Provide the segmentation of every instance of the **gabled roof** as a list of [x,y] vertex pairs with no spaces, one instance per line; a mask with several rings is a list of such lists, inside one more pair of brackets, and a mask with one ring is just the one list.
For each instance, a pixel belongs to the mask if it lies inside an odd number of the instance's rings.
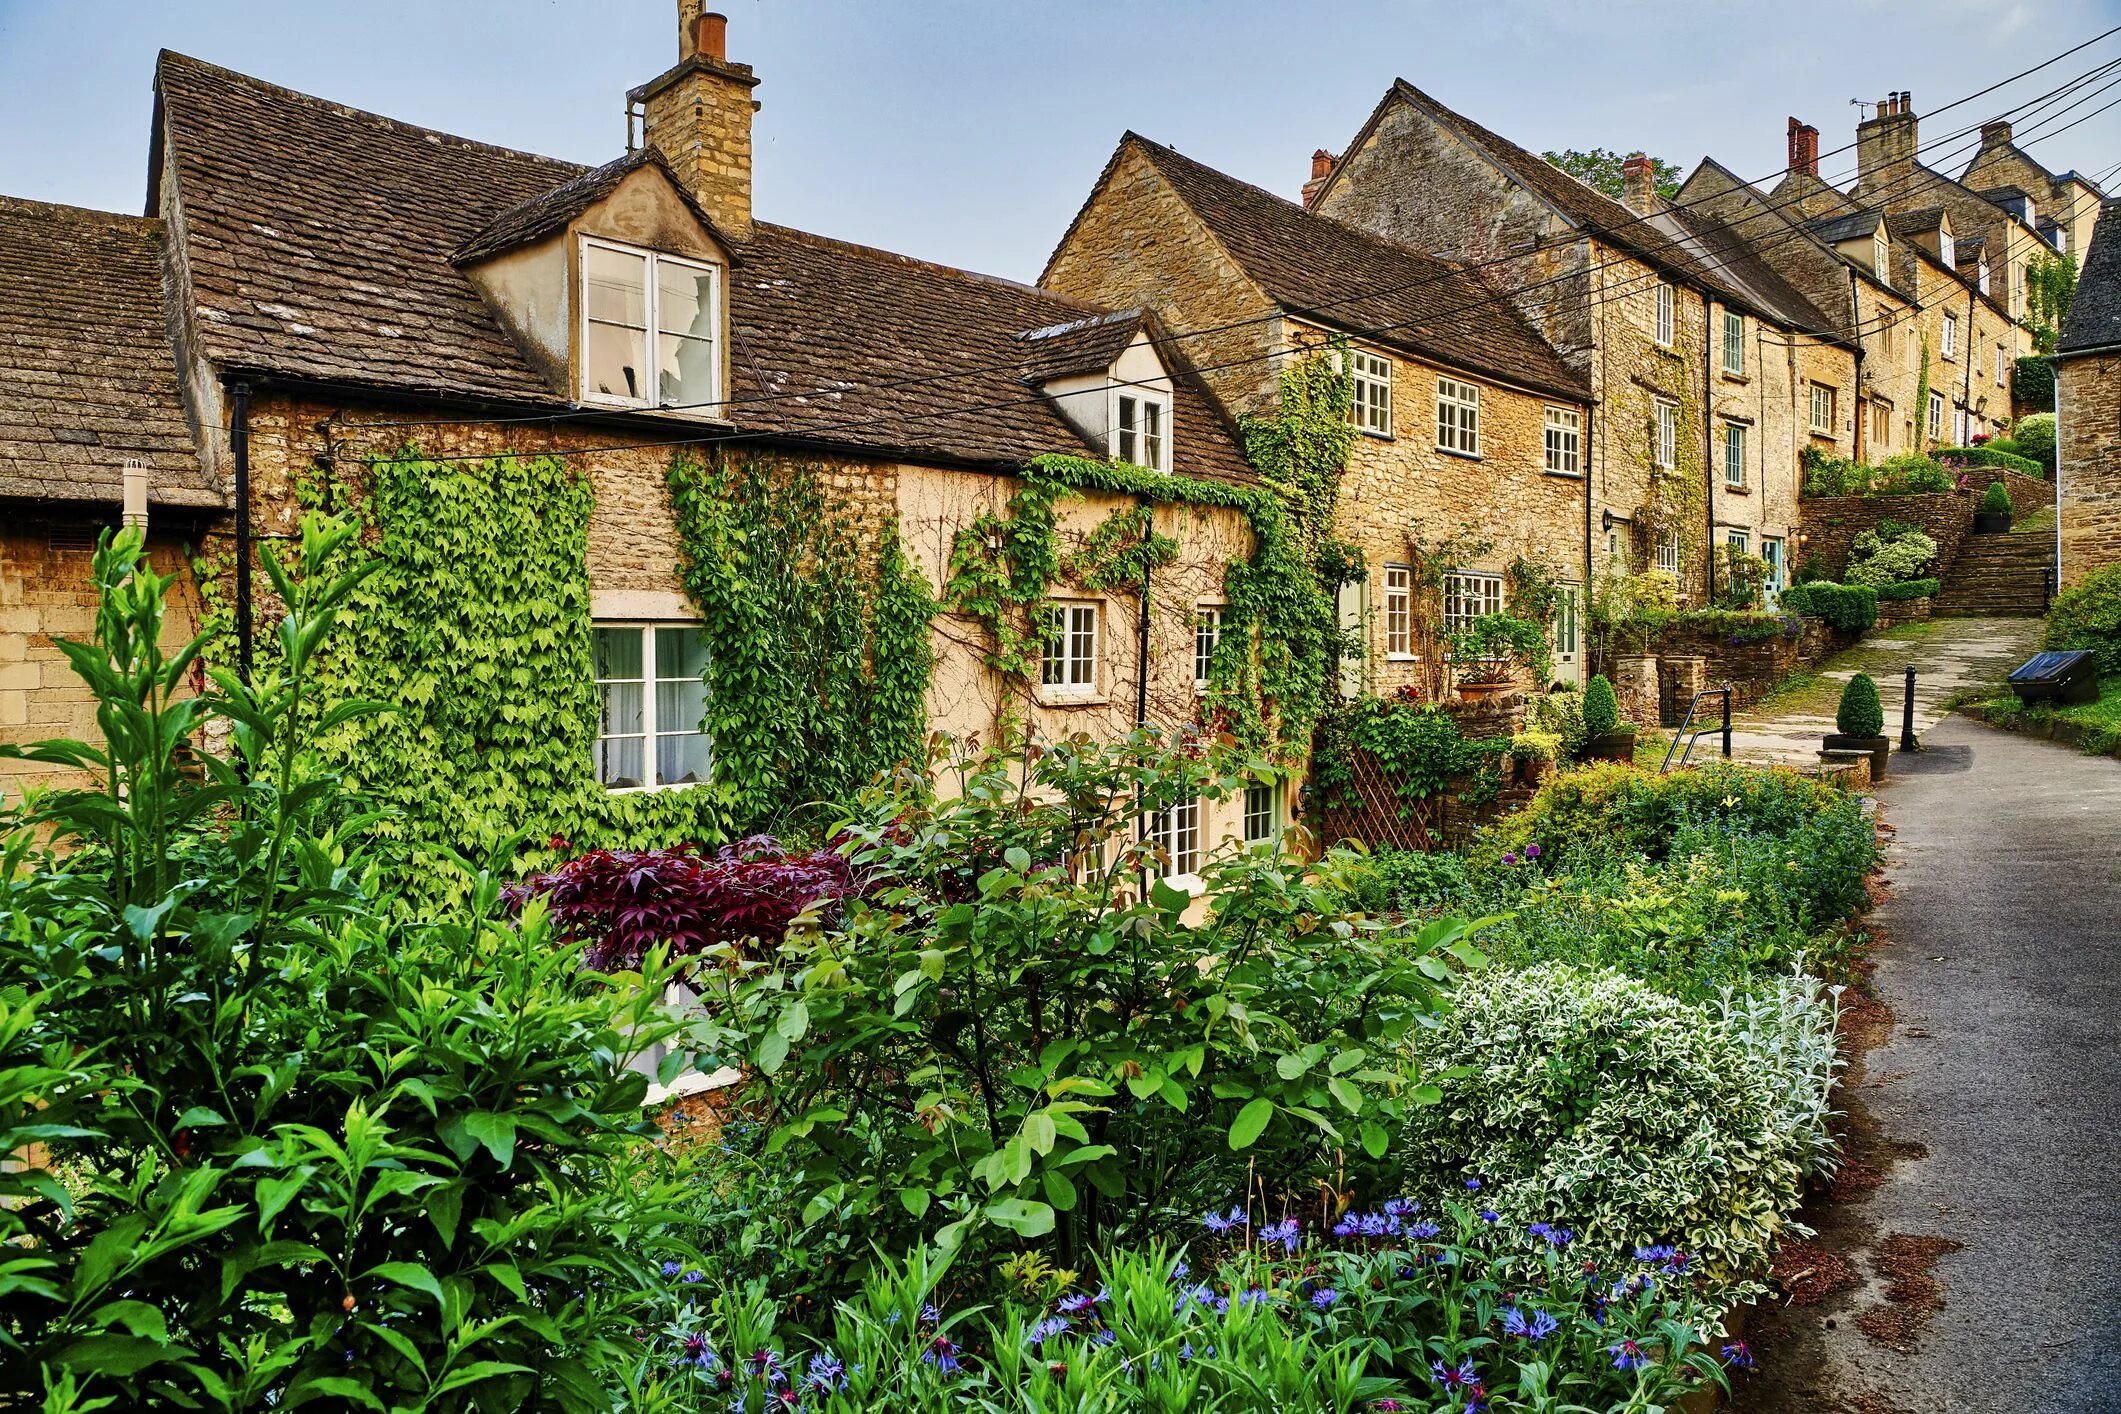
[[1673,205],[1659,215],[1655,223],[1661,229],[1675,229],[1683,233],[1681,248],[1717,273],[1723,286],[1739,290],[1754,308],[1765,311],[1780,326],[1840,341],[1833,320],[1781,275],[1756,246],[1732,226],[1687,207]]
[[1135,144],[1179,197],[1261,290],[1291,313],[1426,360],[1575,399],[1589,398],[1587,380],[1568,366],[1504,298],[1455,265],[1339,221],[1316,214],[1263,189],[1238,180],[1130,131],[1120,145]]
[[149,469],[151,504],[218,509],[224,500],[204,473],[184,408],[165,315],[161,281],[161,221],[0,196],[0,497],[115,504],[122,499],[123,461],[139,458]]
[[1888,232],[1891,237],[1898,239],[1935,232],[1948,218],[1945,209],[1940,205],[1888,214],[1887,219]]
[[1821,241],[1831,245],[1870,237],[1884,218],[1884,212],[1876,207],[1853,214],[1824,218],[1805,223],[1807,228]]
[[683,202],[726,251],[738,250],[678,180],[657,148],[644,147],[590,170],[498,215],[455,250],[452,259],[458,266],[466,266],[530,243],[564,229],[576,217],[617,190],[626,177],[645,168],[660,171]]
[[2069,314],[2056,345],[2059,356],[2121,346],[2121,198],[2104,201],[2090,241]]
[[1016,334],[1022,349],[1022,377],[1028,383],[1040,383],[1064,376],[1107,371],[1143,328],[1144,314],[1138,308],[1088,316]]
[[[454,258],[507,232],[541,228],[586,200],[626,161],[595,169],[417,128],[165,51],[158,67],[158,128],[175,173],[202,352],[220,367],[440,399],[571,409],[506,334]],[[1046,453],[1097,454],[1052,403],[1022,383],[1020,333],[1108,311],[1032,287],[758,222],[730,276],[730,419],[743,431],[893,456],[1009,467]],[[1228,478],[1250,476],[1224,413],[1168,350],[1176,381],[1174,468]]]

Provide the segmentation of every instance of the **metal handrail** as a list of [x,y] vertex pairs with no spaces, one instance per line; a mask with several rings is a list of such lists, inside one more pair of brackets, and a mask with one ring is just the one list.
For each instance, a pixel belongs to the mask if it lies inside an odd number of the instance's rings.
[[[1693,746],[1701,736],[1720,731],[1722,738],[1721,748],[1723,757],[1730,760],[1732,753],[1732,687],[1728,682],[1721,687],[1704,689],[1693,695],[1681,723],[1675,732],[1660,769],[1660,775],[1672,770],[1674,753],[1679,752],[1678,766],[1684,768],[1689,762]],[[1696,710],[1703,699],[1710,697],[1721,698],[1721,726],[1700,728],[1688,736],[1687,729],[1693,722]],[[1681,751],[1681,739],[1685,740],[1685,749]]]

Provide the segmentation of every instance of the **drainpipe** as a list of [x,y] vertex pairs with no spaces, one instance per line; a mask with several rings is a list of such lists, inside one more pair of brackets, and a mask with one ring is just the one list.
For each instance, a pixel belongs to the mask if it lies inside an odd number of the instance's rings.
[[2063,548],[2062,529],[2064,461],[2062,456],[2063,436],[2062,380],[2059,375],[2059,361],[2050,358],[2050,367],[2054,374],[2053,380],[2056,435],[2054,486],[2055,526],[2051,594],[2060,594],[2063,570],[2062,552]]
[[1967,289],[1968,301],[1967,315],[1968,345],[1963,352],[1962,414],[1966,423],[1965,431],[1969,441],[1973,432],[1972,424],[1971,383],[1973,361],[1978,344],[1978,327],[1976,319],[1976,288],[1970,284]]
[[1858,281],[1853,266],[1847,271],[1850,289],[1852,318],[1850,333],[1855,345],[1855,384],[1852,401],[1857,414],[1852,444],[1854,460],[1859,464],[1865,461],[1865,419],[1862,393],[1865,350],[1861,330],[1862,321]]
[[230,385],[232,404],[230,444],[234,468],[234,491],[236,502],[236,623],[238,650],[238,675],[247,687],[251,682],[253,661],[252,530],[248,422],[250,385],[239,379]]
[[[1579,642],[1583,642],[1584,626],[1588,624],[1589,599],[1593,584],[1593,481],[1595,458],[1595,407],[1587,407],[1583,423],[1584,428],[1583,469],[1584,482],[1583,595],[1580,607]],[[1587,662],[1588,654],[1580,646],[1579,650]]]

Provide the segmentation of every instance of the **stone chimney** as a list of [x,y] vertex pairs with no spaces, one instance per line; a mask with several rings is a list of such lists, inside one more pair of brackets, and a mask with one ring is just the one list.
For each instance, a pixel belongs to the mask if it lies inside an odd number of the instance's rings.
[[1622,166],[1625,204],[1639,216],[1650,216],[1657,210],[1658,204],[1653,163],[1644,153],[1638,152],[1627,157]]
[[1333,167],[1336,156],[1326,149],[1321,148],[1314,151],[1311,161],[1311,176],[1302,189],[1302,204],[1307,208],[1312,206],[1318,192],[1323,186]]
[[726,54],[726,16],[704,10],[704,0],[679,0],[679,63],[629,95],[629,103],[641,109],[645,142],[659,149],[679,179],[724,232],[737,240],[748,238],[752,227],[752,118],[759,105],[750,95],[758,82],[749,65],[730,62]]
[[2011,145],[2013,140],[2013,130],[2011,122],[2006,119],[1995,119],[1983,124],[1981,128],[1981,145],[1983,149],[1998,148]]
[[1889,93],[1878,105],[1872,118],[1857,125],[1858,185],[1873,192],[1884,186],[1903,191],[1912,176],[1919,144],[1917,120],[1908,90]]
[[1818,143],[1819,135],[1817,127],[1801,123],[1795,116],[1788,118],[1787,139],[1788,173],[1818,178],[1819,173],[1818,162],[1819,154]]

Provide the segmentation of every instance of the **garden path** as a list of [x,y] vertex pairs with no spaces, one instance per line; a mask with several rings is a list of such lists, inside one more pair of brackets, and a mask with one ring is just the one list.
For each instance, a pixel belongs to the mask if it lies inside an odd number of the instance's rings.
[[[1733,755],[1742,760],[1815,767],[1822,736],[1835,730],[1834,715],[1843,686],[1856,671],[1868,671],[1877,682],[1886,713],[1886,730],[1898,746],[1904,670],[1911,662],[1917,669],[1916,728],[1918,739],[1945,716],[1945,700],[1962,688],[1996,683],[2034,652],[2043,621],[2024,618],[1944,618],[1914,622],[1878,631],[1860,643],[1825,660],[1814,673],[1801,674],[1752,709],[1734,718]],[[1695,746],[1695,760],[1717,748],[1712,736]]]
[[1818,1201],[1803,1215],[1821,1234],[1786,1277],[1816,1302],[1760,1309],[1751,1331],[1761,1369],[1740,1382],[1732,1407],[1747,1414],[1975,1414],[2121,1409],[2121,868],[2121,764],[1951,718],[1927,733],[1924,752],[1897,759],[1879,798],[1890,826],[1891,895],[1874,913],[1876,1001],[1849,999],[1844,1028],[1869,1044],[1838,1100],[1849,1113],[1850,1150],[1833,1201]]

